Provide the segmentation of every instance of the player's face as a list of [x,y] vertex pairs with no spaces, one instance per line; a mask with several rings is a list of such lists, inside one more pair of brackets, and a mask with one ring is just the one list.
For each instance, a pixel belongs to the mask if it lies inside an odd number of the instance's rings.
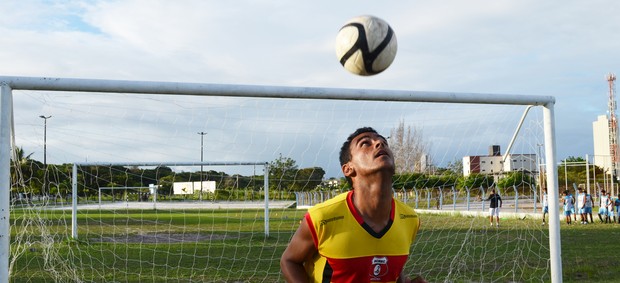
[[366,170],[369,171],[386,170],[386,172],[393,174],[394,172],[394,163],[393,154],[388,145],[386,140],[381,136],[375,133],[367,132],[369,133],[363,133],[354,138],[350,144],[351,158],[350,164],[361,173]]

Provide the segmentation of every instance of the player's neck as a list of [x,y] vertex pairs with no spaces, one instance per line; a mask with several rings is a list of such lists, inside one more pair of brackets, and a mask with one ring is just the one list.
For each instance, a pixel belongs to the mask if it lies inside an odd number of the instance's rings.
[[354,185],[354,191],[353,200],[355,208],[367,224],[377,232],[383,229],[387,224],[389,220],[392,207],[392,182],[391,177],[388,179],[384,179],[379,182],[372,182],[368,183],[364,182],[359,182]]

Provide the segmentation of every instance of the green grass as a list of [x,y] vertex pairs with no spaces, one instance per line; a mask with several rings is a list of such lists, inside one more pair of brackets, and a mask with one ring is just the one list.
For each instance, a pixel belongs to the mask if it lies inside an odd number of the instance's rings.
[[[305,211],[289,210],[270,210],[270,237],[264,238],[263,210],[190,210],[186,211],[152,210],[84,211],[78,214],[79,240],[70,240],[71,214],[61,211],[14,210],[11,215],[12,251],[13,268],[11,282],[72,282],[81,280],[87,282],[281,282],[278,260]],[[500,228],[488,227],[488,218],[422,214],[422,226],[411,252],[410,259],[405,269],[408,274],[422,274],[431,282],[550,282],[548,233],[538,220],[504,219]],[[565,282],[613,282],[620,274],[616,265],[620,248],[620,224],[571,225],[561,224],[563,277]]]

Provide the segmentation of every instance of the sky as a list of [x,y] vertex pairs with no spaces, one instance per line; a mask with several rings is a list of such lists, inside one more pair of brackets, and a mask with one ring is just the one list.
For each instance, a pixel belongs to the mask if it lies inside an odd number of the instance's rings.
[[[5,11],[0,19],[0,76],[16,76],[283,86],[402,90],[554,96],[558,161],[570,156],[582,157],[593,154],[592,122],[607,112],[608,93],[607,74],[619,72],[620,51],[620,3],[613,1],[448,0],[442,1],[276,1],[272,0],[238,1],[168,1],[146,0],[105,1],[16,1],[0,1],[0,10]],[[435,165],[443,166],[466,155],[487,154],[489,145],[498,144],[506,149],[525,107],[379,102],[283,100],[252,98],[199,97],[16,91],[14,95],[15,143],[38,160],[43,160],[43,121],[38,115],[53,116],[47,121],[46,150],[48,163],[95,162],[153,162],[200,161],[202,148],[204,161],[271,161],[280,156],[293,158],[302,167],[323,167],[328,177],[339,177],[338,150],[345,138],[359,126],[373,126],[386,136],[401,121],[423,133]],[[383,73],[368,77],[352,75],[342,68],[335,56],[334,45],[337,32],[347,20],[360,15],[374,15],[387,21],[395,32],[398,42],[398,52],[392,65]],[[540,148],[542,111],[540,107],[530,112],[517,141],[520,153],[536,153]]]

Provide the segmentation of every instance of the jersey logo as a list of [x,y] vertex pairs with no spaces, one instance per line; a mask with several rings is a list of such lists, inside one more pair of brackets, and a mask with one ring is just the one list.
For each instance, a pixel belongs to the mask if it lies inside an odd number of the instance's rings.
[[419,217],[418,216],[414,214],[401,214],[399,215],[400,219],[415,218]]
[[337,216],[330,218],[321,220],[320,222],[320,226],[322,226],[328,224],[330,222],[331,222],[344,219],[344,216]]
[[373,272],[371,280],[376,281],[380,280],[381,277],[386,275],[388,272],[388,264],[387,266],[388,261],[387,257],[378,257],[374,256],[372,260]]

